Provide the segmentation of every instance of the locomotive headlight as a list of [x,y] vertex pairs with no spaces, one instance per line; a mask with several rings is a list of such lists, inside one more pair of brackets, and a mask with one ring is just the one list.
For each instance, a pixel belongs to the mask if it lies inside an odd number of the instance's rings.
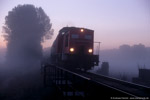
[[70,52],[74,52],[74,48],[70,48]]
[[94,51],[91,49],[89,49],[88,52],[91,53]]
[[80,29],[81,32],[84,32],[84,29]]

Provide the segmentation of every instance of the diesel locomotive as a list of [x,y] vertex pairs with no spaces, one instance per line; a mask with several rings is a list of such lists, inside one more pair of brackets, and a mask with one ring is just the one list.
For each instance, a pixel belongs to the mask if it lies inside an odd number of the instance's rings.
[[51,48],[51,54],[50,59],[51,57],[51,63],[59,65],[63,67],[67,67],[69,69],[80,69],[86,71],[99,64],[99,55],[94,55],[94,49],[93,51],[94,45],[94,31],[89,29],[76,27],[63,27],[59,32],[59,33],[56,38]]

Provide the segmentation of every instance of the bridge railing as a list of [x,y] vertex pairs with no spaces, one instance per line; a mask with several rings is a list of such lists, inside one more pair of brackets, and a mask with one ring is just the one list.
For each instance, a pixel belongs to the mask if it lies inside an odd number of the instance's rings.
[[133,96],[129,94],[111,87],[105,84],[104,84],[94,81],[93,80],[89,78],[79,74],[76,72],[71,71],[64,68],[48,64],[47,65],[43,65],[43,82],[45,87],[47,87],[49,86],[49,82],[51,81],[57,86],[64,96],[66,98],[71,98],[69,99],[73,100],[73,98],[80,98],[82,100],[91,100],[95,98],[96,99],[100,99],[104,98],[106,99],[110,99],[114,97],[133,97]]

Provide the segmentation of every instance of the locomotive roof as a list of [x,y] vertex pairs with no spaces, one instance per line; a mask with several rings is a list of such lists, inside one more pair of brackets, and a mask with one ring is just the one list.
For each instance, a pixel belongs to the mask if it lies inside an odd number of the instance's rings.
[[95,31],[90,29],[78,27],[64,27],[58,32],[62,33],[60,32],[64,32],[75,29],[83,29],[91,31]]

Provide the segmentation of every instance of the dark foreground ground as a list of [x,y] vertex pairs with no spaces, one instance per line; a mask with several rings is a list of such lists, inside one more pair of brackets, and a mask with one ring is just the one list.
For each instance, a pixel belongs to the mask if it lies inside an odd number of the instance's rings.
[[40,71],[38,71],[34,73],[28,72],[30,73],[23,75],[25,74],[20,73],[20,75],[11,75],[9,74],[8,76],[5,74],[2,75],[0,72],[0,100],[63,100],[63,98],[61,94],[58,90],[54,84],[53,86],[52,82],[49,83],[49,87],[46,87],[46,89],[43,85],[42,74],[41,76]]

